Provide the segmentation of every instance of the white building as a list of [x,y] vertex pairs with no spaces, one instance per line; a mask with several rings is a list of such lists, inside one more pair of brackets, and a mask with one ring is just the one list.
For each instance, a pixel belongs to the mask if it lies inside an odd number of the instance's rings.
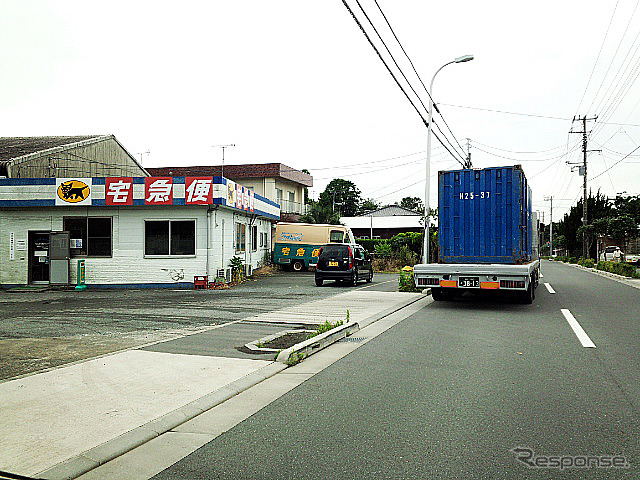
[[230,277],[229,261],[235,256],[241,257],[248,274],[270,256],[271,244],[271,221],[279,219],[279,205],[223,177],[105,177],[33,178],[0,179],[0,286],[4,288],[29,284],[74,284],[77,279],[78,259],[84,260],[87,287],[134,287],[191,286],[195,276],[207,275],[211,281],[218,276]]
[[424,227],[423,216],[413,211],[396,205],[391,205],[359,216],[351,217],[340,217],[341,224],[351,228],[356,238],[375,238],[388,239],[400,233],[411,232],[424,232]]

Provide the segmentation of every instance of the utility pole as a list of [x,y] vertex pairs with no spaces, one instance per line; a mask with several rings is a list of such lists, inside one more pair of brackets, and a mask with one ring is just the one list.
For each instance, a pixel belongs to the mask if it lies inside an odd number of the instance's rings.
[[472,168],[471,158],[470,149],[471,148],[470,141],[472,141],[468,138],[466,138],[467,143],[466,144],[467,151],[467,155],[465,163],[465,168]]
[[551,205],[550,212],[550,256],[554,255],[553,254],[553,196],[545,196],[543,200],[548,201],[550,200],[550,207]]
[[[583,178],[583,215],[582,220],[583,226],[587,226],[587,151],[588,153],[587,145],[588,133],[586,127],[586,121],[595,121],[597,117],[588,118],[585,116],[574,117],[573,122],[577,121],[582,123],[582,131],[578,131],[578,132],[571,130],[570,133],[577,133],[583,135],[582,147],[583,153],[583,161],[582,166],[579,167],[579,173]],[[588,257],[586,237],[583,233],[583,259]]]

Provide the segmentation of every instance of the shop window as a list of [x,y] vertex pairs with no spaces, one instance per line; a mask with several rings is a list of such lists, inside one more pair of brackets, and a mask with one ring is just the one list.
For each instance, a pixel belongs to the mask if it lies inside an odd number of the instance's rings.
[[162,220],[164,221],[147,220],[145,223],[145,256],[165,255],[178,256],[190,256],[195,255],[195,220]]
[[246,249],[246,225],[242,223],[236,223],[236,231],[235,248],[236,252],[244,252]]
[[83,256],[102,257],[110,257],[112,254],[112,217],[64,217],[63,222],[63,229],[70,232],[70,253],[71,257]]
[[251,249],[252,251],[256,251],[258,246],[258,230],[257,226],[252,226],[251,229]]

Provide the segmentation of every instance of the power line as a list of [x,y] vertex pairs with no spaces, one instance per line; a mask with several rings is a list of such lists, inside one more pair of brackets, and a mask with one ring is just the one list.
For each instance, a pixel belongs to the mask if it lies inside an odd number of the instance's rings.
[[[493,156],[513,161],[522,162],[542,162],[549,161],[562,158],[568,154],[564,153],[560,154],[560,155],[549,158],[539,159],[517,159],[493,153],[476,146],[476,149]],[[578,147],[576,146],[570,151],[573,151]]]
[[578,114],[576,113],[579,111],[593,76],[597,64],[601,54],[609,32],[616,11],[620,0],[617,0],[616,4],[612,13],[604,38],[597,56],[595,61],[590,75],[587,84],[580,100],[579,105],[574,116]]
[[[428,127],[428,122],[398,80],[396,76],[392,71],[387,63],[382,56],[379,50],[375,45],[361,23],[345,0],[341,1],[358,26],[363,34],[382,62],[390,75],[391,75],[397,85],[418,114],[423,122],[424,125]],[[450,151],[435,132],[432,132],[434,136],[440,143],[451,155],[455,159],[464,166],[463,162],[460,162],[454,153]],[[358,0],[358,5],[362,8]]]
[[499,148],[484,144],[474,139],[474,143],[484,146],[484,147],[505,152],[519,154],[533,154],[546,153],[563,148],[565,148],[565,144],[560,145],[556,147],[550,149],[539,151],[516,151]]
[[[429,97],[431,102],[435,107],[435,103],[431,95],[431,94],[422,80],[413,63],[403,46],[396,34],[394,30],[380,6],[377,0],[374,0],[375,3],[383,17],[395,39],[404,54],[408,60],[416,76],[422,85],[424,89]],[[440,111],[436,107],[436,112],[440,115],[447,128],[462,151],[464,152],[464,150],[450,128]]]
[[607,172],[615,166],[617,165],[633,154],[633,153],[639,149],[640,149],[640,145],[637,147],[624,157],[613,164],[608,168],[599,174],[593,177],[592,180],[594,180],[602,175]]
[[[439,105],[449,106],[451,107],[468,109],[503,114],[520,116],[537,118],[544,119],[564,121],[572,121],[573,118],[552,116],[546,115],[534,114],[519,112],[513,112],[495,109],[476,107],[452,104],[440,103]],[[620,126],[627,126],[640,127],[640,124],[635,124],[611,122],[603,122],[599,122],[599,124],[613,125]]]
[[[355,0],[357,4],[379,39],[382,43],[393,62],[400,73],[413,92],[424,109],[428,110],[424,103],[405,74],[388,47],[386,43],[362,6],[359,0]],[[413,63],[412,62],[402,45],[388,21],[384,13],[376,0],[374,0],[398,44],[413,67]],[[443,137],[455,152],[458,153],[455,148],[455,147],[432,118],[432,123],[436,126],[441,133]],[[433,100],[417,72],[414,67],[414,72],[415,72],[432,102]],[[459,157],[464,161],[464,156]],[[449,131],[453,134],[449,128]]]
[[[637,2],[635,7],[623,34],[622,35],[612,58],[595,95],[593,100],[587,110],[587,113],[591,111],[594,104],[597,98],[614,61],[616,57],[621,45],[624,38],[632,21],[634,15],[638,5]],[[608,87],[606,91],[610,90]]]

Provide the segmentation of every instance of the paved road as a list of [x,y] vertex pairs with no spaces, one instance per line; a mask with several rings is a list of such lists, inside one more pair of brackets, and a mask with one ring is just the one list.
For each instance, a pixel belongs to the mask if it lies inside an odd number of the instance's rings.
[[[0,381],[112,352],[179,337],[264,312],[274,311],[291,305],[342,293],[353,288],[331,282],[322,288],[315,287],[312,273],[280,273],[258,277],[229,290],[182,290],[160,289],[123,290],[49,291],[34,293],[10,293],[0,290],[0,355]],[[397,275],[376,274],[371,285],[362,282],[359,287],[383,291],[397,291]]]
[[[535,304],[528,306],[488,299],[463,298],[453,303],[434,302],[336,362],[154,478],[169,479],[253,478],[258,479],[299,478],[505,478],[640,478],[639,420],[640,370],[638,301],[640,290],[567,266],[544,262],[544,282],[549,283],[554,294],[541,284]],[[568,456],[623,455],[631,467],[623,469],[569,468],[564,471],[530,468],[511,450],[517,447],[543,465],[545,457]],[[596,348],[584,347],[560,310],[570,310]]]

